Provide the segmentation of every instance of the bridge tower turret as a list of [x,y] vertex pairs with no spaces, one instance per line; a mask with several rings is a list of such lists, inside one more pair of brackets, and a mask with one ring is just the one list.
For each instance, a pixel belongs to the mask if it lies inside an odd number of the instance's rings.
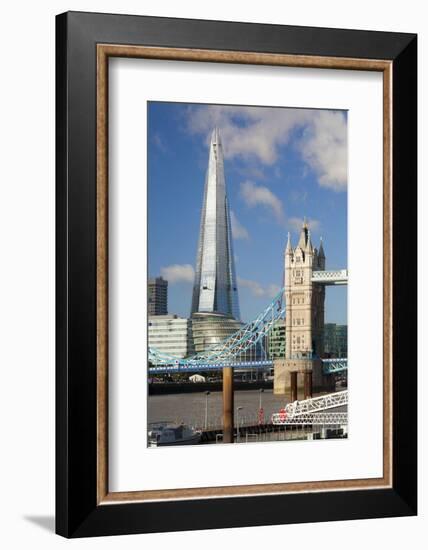
[[320,245],[318,253],[318,265],[320,270],[325,270],[325,256],[323,246],[323,240],[321,236],[320,241]]

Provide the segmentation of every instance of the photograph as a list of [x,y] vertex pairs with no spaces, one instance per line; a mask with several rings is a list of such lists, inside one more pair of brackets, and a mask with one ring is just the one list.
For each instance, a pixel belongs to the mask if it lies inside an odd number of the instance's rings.
[[348,435],[348,118],[346,110],[148,101],[147,106],[147,176],[148,250],[147,327],[148,354],[147,393],[147,447],[240,443],[258,443],[347,439]]

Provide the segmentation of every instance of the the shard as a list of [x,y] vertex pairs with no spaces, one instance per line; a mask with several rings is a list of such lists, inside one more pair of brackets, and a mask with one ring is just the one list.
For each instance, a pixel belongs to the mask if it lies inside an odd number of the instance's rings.
[[191,314],[219,314],[239,320],[240,316],[233,251],[230,215],[225,185],[223,151],[219,131],[216,127],[212,133],[210,145],[208,167],[206,176],[197,255]]

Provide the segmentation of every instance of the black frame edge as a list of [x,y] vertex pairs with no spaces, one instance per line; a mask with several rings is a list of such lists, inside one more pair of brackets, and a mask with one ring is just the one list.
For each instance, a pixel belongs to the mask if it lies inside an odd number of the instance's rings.
[[97,499],[96,491],[97,467],[96,413],[97,409],[96,390],[96,102],[95,93],[88,97],[85,93],[96,83],[95,47],[88,50],[85,38],[90,29],[84,30],[69,12],[56,16],[57,119],[56,124],[57,172],[56,188],[57,214],[57,305],[56,310],[57,350],[56,377],[57,399],[56,449],[57,457],[56,480],[56,533],[70,538],[81,523],[96,509]]
[[293,26],[289,25],[181,18],[71,11],[67,13],[72,23],[79,27],[84,34],[91,33],[96,38],[97,30],[105,31],[105,36],[101,41],[108,43],[122,43],[114,36],[127,35],[127,44],[143,44],[153,46],[186,47],[192,48],[264,52],[285,52],[292,55],[313,55],[339,57],[355,57],[371,59],[394,59],[402,52],[415,36],[411,33],[385,32],[385,31]]
[[[179,501],[171,502],[109,504],[100,506],[72,533],[72,538],[85,537],[204,530],[259,526],[355,520],[412,516],[414,512],[394,489],[370,489],[369,490],[320,492],[320,493],[279,495]],[[168,525],[164,522],[168,517]]]
[[[416,254],[417,250],[416,209],[416,35],[370,31],[343,31],[339,29],[314,29],[267,25],[69,12],[56,17],[56,367],[56,532],[67,538],[120,534],[188,530],[416,515],[417,511],[416,430]],[[95,179],[96,174],[95,49],[96,42],[199,47],[204,44],[206,49],[245,50],[332,55],[337,37],[349,36],[350,43],[341,42],[339,56],[358,57],[355,53],[361,46],[369,32],[369,45],[360,57],[389,59],[393,61],[393,149],[394,155],[393,188],[393,275],[394,373],[393,378],[394,416],[393,489],[387,489],[158,502],[96,505],[96,384],[95,359],[96,316]],[[162,515],[171,518],[167,530],[158,518]],[[414,257],[414,262],[405,265],[400,260],[404,255]],[[276,29],[267,38],[266,31]]]
[[55,60],[56,80],[56,98],[55,102],[56,126],[56,163],[55,167],[56,181],[55,197],[56,205],[56,318],[56,375],[55,379],[56,395],[55,403],[56,417],[55,431],[56,443],[56,459],[55,476],[56,482],[55,515],[55,528],[57,533],[65,536],[69,535],[68,524],[68,486],[67,479],[68,475],[67,412],[67,265],[67,127],[67,18],[65,13],[56,17],[56,56]]
[[394,466],[393,479],[393,486],[416,515],[417,513],[417,320],[417,243],[418,239],[417,222],[417,36],[414,36],[407,46],[394,61],[393,66],[393,313],[393,362],[403,367],[393,369],[393,462]]

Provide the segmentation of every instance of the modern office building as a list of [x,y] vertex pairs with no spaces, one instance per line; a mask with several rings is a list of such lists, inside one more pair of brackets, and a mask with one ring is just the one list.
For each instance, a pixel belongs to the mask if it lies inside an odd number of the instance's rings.
[[218,128],[214,128],[210,142],[208,166],[206,174],[204,196],[201,215],[199,241],[197,250],[195,276],[191,309],[194,343],[196,352],[201,352],[225,339],[241,327],[239,303],[234,261],[230,215],[226,190],[224,170],[223,150]]
[[285,347],[286,343],[285,326],[285,319],[280,319],[275,322],[268,335],[267,340],[267,346],[268,354],[270,359],[276,359],[285,358]]
[[206,175],[203,205],[201,215],[199,240],[197,252],[195,276],[192,301],[191,313],[201,313],[218,314],[240,319],[240,313],[233,252],[230,215],[225,183],[223,153],[219,131],[216,127],[212,133],[210,145],[208,167]]
[[348,357],[348,329],[347,325],[336,325],[336,333],[337,357]]
[[340,325],[332,323],[326,323],[324,326],[324,351],[327,357],[335,357],[339,358],[343,357],[347,357],[347,325]]
[[159,276],[155,278],[150,278],[148,281],[148,315],[168,315],[168,281]]
[[179,358],[184,358],[194,353],[192,333],[192,325],[190,320],[176,315],[157,315],[148,317],[148,335],[149,347],[153,348],[160,352]]
[[241,328],[242,323],[232,317],[219,314],[194,313],[191,320],[194,347],[196,353],[202,352],[226,339]]

